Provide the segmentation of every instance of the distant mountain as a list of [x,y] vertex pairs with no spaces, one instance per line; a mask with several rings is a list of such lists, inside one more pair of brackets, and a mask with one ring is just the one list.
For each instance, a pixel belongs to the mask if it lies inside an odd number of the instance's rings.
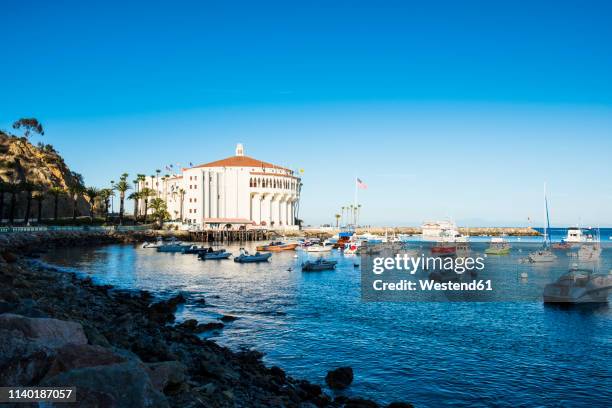
[[[36,147],[25,137],[19,137],[0,131],[0,181],[12,185],[18,185],[26,182],[31,183],[38,189],[46,191],[53,187],[57,187],[67,190],[70,185],[83,183],[82,176],[70,170],[59,153],[55,151],[51,145],[39,143]],[[67,217],[72,215],[72,203],[66,195],[60,198],[58,209],[59,217]],[[25,213],[26,201],[26,192],[17,194],[16,219],[22,219]],[[43,213],[43,218],[51,218],[53,214],[53,198],[46,194],[42,205]],[[88,215],[88,205],[84,198],[80,198],[78,204],[78,214],[83,215]],[[6,220],[10,203],[10,194],[4,192],[4,208],[3,215]],[[37,203],[32,202],[31,216],[35,217],[37,213]]]

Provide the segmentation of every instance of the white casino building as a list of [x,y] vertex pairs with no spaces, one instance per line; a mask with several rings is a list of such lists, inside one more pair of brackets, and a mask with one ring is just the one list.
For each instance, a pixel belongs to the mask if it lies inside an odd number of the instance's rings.
[[[244,225],[278,229],[297,229],[296,220],[301,187],[301,181],[292,170],[255,159],[244,155],[244,147],[239,143],[236,148],[235,156],[212,162],[182,169],[182,174],[168,177],[150,176],[140,183],[140,188],[148,187],[154,190],[166,203],[172,219],[178,220],[197,228],[221,228],[229,224],[236,226]],[[139,204],[140,211],[145,210],[142,199]]]

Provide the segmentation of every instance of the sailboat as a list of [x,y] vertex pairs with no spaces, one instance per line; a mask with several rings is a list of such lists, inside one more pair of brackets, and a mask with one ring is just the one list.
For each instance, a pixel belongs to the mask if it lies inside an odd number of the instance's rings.
[[550,237],[549,233],[550,227],[549,216],[546,193],[546,186],[545,184],[544,189],[545,214],[546,222],[544,226],[544,244],[542,249],[536,251],[531,253],[527,256],[527,260],[532,263],[554,262],[558,257],[551,251],[550,246]]

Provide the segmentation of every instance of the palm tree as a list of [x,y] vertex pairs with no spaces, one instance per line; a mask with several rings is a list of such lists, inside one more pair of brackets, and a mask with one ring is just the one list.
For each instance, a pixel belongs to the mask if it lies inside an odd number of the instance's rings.
[[182,189],[179,189],[180,208],[180,219],[182,223],[183,221],[183,204],[184,202],[185,190],[181,188]]
[[43,188],[41,186],[35,193],[33,197],[33,198],[37,203],[37,222],[40,223],[42,219],[42,207],[45,196],[45,192]]
[[155,170],[156,174],[156,184],[155,188],[156,192],[156,195],[159,195],[159,176],[161,172],[160,168]]
[[112,194],[112,190],[107,188],[100,190],[99,196],[103,202],[104,206],[105,222],[109,221],[108,220],[109,201]]
[[85,191],[85,189],[81,184],[75,183],[69,186],[69,192],[73,201],[73,213],[72,218],[73,222],[76,221],[78,209],[78,201],[79,197],[81,197]]
[[341,217],[341,215],[339,214],[335,214],[336,224],[336,228],[340,227],[339,226],[339,221]]
[[28,181],[25,181],[21,183],[21,190],[25,192],[26,192],[26,208],[24,218],[24,224],[28,225],[29,221],[31,209],[32,197],[33,192],[36,190],[36,186],[32,183]]
[[358,226],[359,222],[359,217],[362,205],[360,204],[358,204],[356,210],[356,223]]
[[155,192],[152,188],[144,187],[139,193],[143,196],[141,197],[144,201],[144,219],[143,221],[146,225],[147,219],[147,214],[148,210],[149,198],[155,196]]
[[137,222],[138,210],[138,201],[140,198],[140,194],[138,191],[134,191],[127,197],[129,200],[133,200],[134,202],[134,212],[133,214],[135,224]]
[[[344,221],[344,216],[345,208],[343,205],[341,208],[341,214],[342,214],[341,216]],[[344,224],[346,224],[345,222]]]
[[90,215],[90,219],[93,224],[94,216],[94,210],[95,202],[96,198],[100,196],[101,190],[95,187],[89,187],[85,190],[85,194],[88,198],[89,202]]
[[53,195],[54,201],[54,221],[58,221],[58,209],[59,197],[65,194],[66,192],[63,188],[59,187],[51,187],[49,190],[49,194]]
[[127,172],[121,175],[120,180],[113,188],[119,192],[120,201],[119,220],[119,224],[122,225],[124,212],[124,208],[125,194],[131,187],[127,181],[128,176]]
[[162,225],[164,220],[168,219],[170,215],[167,210],[166,204],[164,200],[156,196],[151,202],[151,207],[153,210],[153,216],[157,221],[160,226]]

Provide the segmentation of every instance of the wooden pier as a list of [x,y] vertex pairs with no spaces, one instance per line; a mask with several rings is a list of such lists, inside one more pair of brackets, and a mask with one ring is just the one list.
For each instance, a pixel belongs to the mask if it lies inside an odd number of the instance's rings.
[[190,241],[201,242],[235,242],[258,241],[272,239],[280,235],[277,232],[273,231],[257,229],[252,230],[214,230],[190,231]]

